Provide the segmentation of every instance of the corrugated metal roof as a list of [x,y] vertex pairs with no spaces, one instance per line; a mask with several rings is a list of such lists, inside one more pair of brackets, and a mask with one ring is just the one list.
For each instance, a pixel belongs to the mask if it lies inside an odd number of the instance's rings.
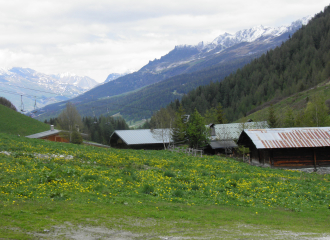
[[58,130],[54,129],[55,130],[50,130],[34,134],[26,136],[26,137],[31,138],[40,138],[53,135],[60,133],[62,131]]
[[220,124],[216,124],[214,125],[215,131],[216,136],[212,136],[212,140],[213,139],[221,140],[238,139],[241,133],[244,129],[260,129],[269,128],[269,127],[266,120],[261,122],[252,122],[238,123]]
[[140,129],[136,130],[116,130],[111,136],[112,138],[113,134],[117,134],[127,145],[146,144],[162,144],[163,142],[163,137],[165,144],[169,142],[171,138],[171,134],[170,129],[152,129],[154,130],[146,129]]
[[244,132],[248,135],[255,145],[257,149],[276,148],[294,148],[317,147],[330,147],[330,127],[319,127],[317,128],[286,128],[264,129],[245,129]]

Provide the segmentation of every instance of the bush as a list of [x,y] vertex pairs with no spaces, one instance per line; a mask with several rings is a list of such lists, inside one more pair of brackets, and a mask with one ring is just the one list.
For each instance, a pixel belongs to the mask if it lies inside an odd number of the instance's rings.
[[173,196],[176,197],[181,197],[179,198],[183,197],[184,193],[184,191],[179,189],[177,190],[176,190],[173,192]]
[[14,103],[13,105],[10,101],[3,97],[0,97],[0,104],[5,106],[15,111],[17,111],[16,106],[15,108]]
[[176,176],[173,172],[169,171],[165,171],[164,174],[165,177],[175,177]]
[[154,187],[148,184],[145,184],[142,188],[141,192],[145,194],[152,194],[150,193],[154,192]]
[[83,143],[83,139],[81,135],[77,130],[73,130],[71,136],[71,143],[77,144],[81,144]]

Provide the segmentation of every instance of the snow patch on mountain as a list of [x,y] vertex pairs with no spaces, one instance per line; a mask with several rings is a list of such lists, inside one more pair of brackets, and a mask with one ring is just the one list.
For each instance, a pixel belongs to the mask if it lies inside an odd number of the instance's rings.
[[28,112],[34,105],[35,100],[37,100],[38,108],[48,104],[53,103],[54,99],[65,100],[75,97],[89,90],[98,84],[96,81],[86,76],[82,77],[69,73],[53,75],[50,75],[38,72],[32,69],[26,68],[15,67],[10,69],[0,68],[0,86],[2,91],[2,95],[14,103],[17,108],[21,104],[19,95],[23,95],[25,108]]
[[263,38],[266,40],[270,38],[278,37],[287,32],[295,31],[299,29],[302,25],[306,25],[313,16],[308,16],[293,22],[289,25],[282,26],[278,27],[269,27],[261,25],[253,27],[249,29],[240,30],[234,34],[229,33],[225,33],[215,38],[212,42],[208,43],[201,42],[196,45],[178,45],[177,48],[196,48],[201,51],[208,52],[216,48],[220,51],[240,43],[245,42],[253,42],[259,39]]

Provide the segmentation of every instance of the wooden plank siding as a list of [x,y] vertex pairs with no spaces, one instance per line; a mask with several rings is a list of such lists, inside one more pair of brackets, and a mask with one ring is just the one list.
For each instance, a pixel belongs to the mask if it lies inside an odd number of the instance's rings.
[[287,149],[272,149],[273,155],[273,166],[276,167],[299,167],[314,166],[314,157],[313,148],[289,148]]
[[317,165],[322,166],[330,165],[330,147],[325,147],[321,148],[315,148],[316,154],[316,161]]
[[70,141],[62,137],[60,137],[57,133],[56,135],[52,135],[41,138],[42,139],[50,141],[60,142],[64,142],[68,143]]
[[[324,147],[322,148],[299,148],[277,149],[259,149],[261,150],[254,149],[250,149],[251,160],[255,161],[261,164],[268,164],[273,167],[311,167],[330,166],[330,147]],[[313,159],[315,155],[315,160]]]

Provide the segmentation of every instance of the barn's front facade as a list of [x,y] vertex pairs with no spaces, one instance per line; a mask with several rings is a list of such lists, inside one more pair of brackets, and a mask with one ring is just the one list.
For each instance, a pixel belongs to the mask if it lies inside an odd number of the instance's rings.
[[264,129],[245,129],[240,136],[237,144],[250,148],[250,157],[251,161],[266,165],[273,167],[315,167],[330,166],[330,127],[319,127],[317,128],[286,128]]

